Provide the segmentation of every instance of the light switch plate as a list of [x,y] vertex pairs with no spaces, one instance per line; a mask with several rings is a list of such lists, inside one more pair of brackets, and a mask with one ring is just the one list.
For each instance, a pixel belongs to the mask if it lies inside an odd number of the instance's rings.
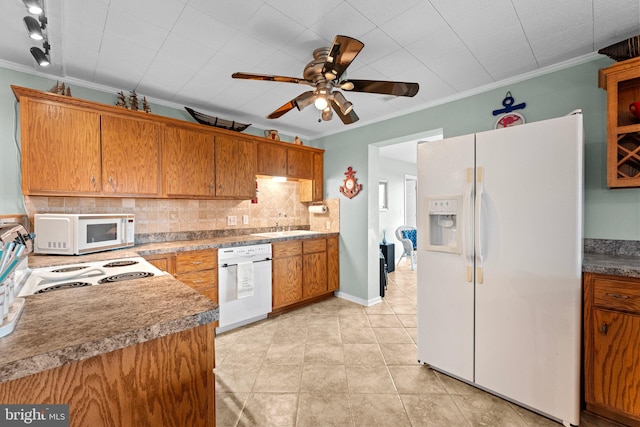
[[249,224],[249,216],[247,215],[242,215],[242,221],[243,225],[245,225]]

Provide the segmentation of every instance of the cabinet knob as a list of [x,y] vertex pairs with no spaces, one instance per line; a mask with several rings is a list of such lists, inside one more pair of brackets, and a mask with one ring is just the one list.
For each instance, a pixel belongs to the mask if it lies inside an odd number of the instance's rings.
[[196,284],[203,283],[203,280],[201,279],[195,279],[197,280],[193,280],[192,283]]
[[202,264],[202,261],[194,261],[193,260],[192,265],[198,265]]
[[604,335],[606,336],[608,332],[608,325],[605,323],[603,323],[600,329],[600,332]]
[[91,182],[94,188],[96,185],[96,181],[94,176],[92,174],[91,178]]

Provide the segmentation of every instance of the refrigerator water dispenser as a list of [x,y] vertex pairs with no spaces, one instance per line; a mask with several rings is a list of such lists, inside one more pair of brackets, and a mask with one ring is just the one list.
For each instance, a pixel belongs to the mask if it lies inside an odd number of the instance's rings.
[[433,251],[455,253],[459,254],[462,253],[462,230],[459,230],[459,222],[462,221],[462,196],[451,196],[444,198],[427,198],[426,203],[428,215],[427,219],[428,223],[426,228],[427,234],[427,239],[426,249]]

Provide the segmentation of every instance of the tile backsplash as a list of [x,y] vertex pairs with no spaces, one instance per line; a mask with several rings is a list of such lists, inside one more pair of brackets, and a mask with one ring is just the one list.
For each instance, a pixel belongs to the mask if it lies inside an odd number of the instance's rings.
[[[339,204],[337,198],[323,202],[330,208],[326,215],[309,214],[308,209],[309,203],[303,203],[299,201],[300,185],[297,181],[277,182],[262,177],[258,181],[258,204],[253,204],[248,200],[204,200],[182,199],[110,198],[24,196],[29,219],[33,220],[34,213],[113,213],[117,212],[132,213],[136,214],[136,234],[162,233],[192,231],[266,228],[275,227],[276,221],[281,225],[296,227],[310,226],[310,229],[320,231],[339,231]],[[235,216],[237,225],[233,226],[227,225],[227,216]],[[248,216],[248,224],[243,224],[243,215]],[[328,220],[331,230],[326,228]]]

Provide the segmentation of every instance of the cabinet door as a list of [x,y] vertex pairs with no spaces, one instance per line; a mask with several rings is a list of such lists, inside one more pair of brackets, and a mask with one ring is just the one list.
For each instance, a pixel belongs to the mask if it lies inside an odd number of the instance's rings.
[[164,194],[168,196],[185,197],[212,197],[215,193],[214,148],[214,137],[212,132],[168,125],[166,129],[162,147],[163,171],[163,182]]
[[257,174],[272,176],[287,176],[287,151],[286,147],[274,143],[264,142],[260,142],[256,144],[257,152]]
[[272,308],[275,309],[296,303],[302,300],[302,242],[298,240],[275,242],[272,245]]
[[339,287],[339,242],[337,236],[334,236],[327,238],[327,283],[328,291],[337,291]]
[[22,163],[23,194],[72,193],[96,193],[101,191],[100,142],[100,117],[98,113],[48,102],[42,102],[24,98],[21,102],[21,138],[23,154]]
[[276,259],[272,260],[272,279],[273,283],[272,294],[273,301],[272,305],[274,309],[298,302],[302,299],[302,255],[296,255],[288,257]]
[[303,288],[303,298],[308,298],[326,293],[327,293],[327,257],[325,252],[319,253],[305,254],[303,257],[303,275],[304,279]]
[[255,143],[247,139],[239,138],[233,138],[229,136],[216,136],[215,140],[216,166],[215,170],[216,185],[215,196],[220,197],[252,199],[255,195],[256,157],[256,152]]
[[175,274],[175,255],[172,253],[168,254],[164,254],[150,255],[144,256],[144,259],[153,265],[161,270],[173,275]]
[[301,149],[293,148],[287,148],[287,176],[292,178],[313,179],[313,152]]
[[640,316],[605,310],[595,309],[593,313],[593,344],[594,348],[593,361],[593,387],[595,403],[633,415],[640,416],[640,353],[637,346],[640,341]]
[[160,164],[159,147],[161,132],[159,125],[150,121],[137,120],[132,118],[102,115],[101,119],[102,133],[102,186],[103,192],[113,194],[130,194],[148,196],[157,196],[159,192],[159,168]]

